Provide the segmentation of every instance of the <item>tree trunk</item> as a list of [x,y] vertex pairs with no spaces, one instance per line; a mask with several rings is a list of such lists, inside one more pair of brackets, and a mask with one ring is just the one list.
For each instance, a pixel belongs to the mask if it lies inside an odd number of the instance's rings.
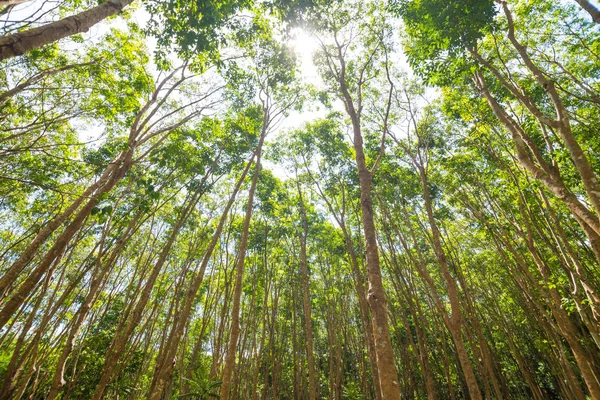
[[82,12],[76,15],[70,16],[55,22],[9,35],[0,37],[0,61],[24,54],[25,53],[69,36],[79,33],[86,32],[94,25],[110,16],[120,13],[122,9],[133,2],[133,0],[109,0],[93,8]]
[[487,100],[492,110],[499,120],[511,134],[516,148],[519,161],[533,176],[541,182],[560,200],[564,203],[588,234],[587,228],[592,230],[596,235],[600,235],[600,222],[597,216],[584,205],[566,186],[560,176],[549,167],[542,165],[541,169],[532,161],[528,153],[528,148],[524,140],[525,134],[515,121],[510,117],[488,90],[482,75],[479,72],[475,77],[476,84]]
[[462,318],[459,301],[459,293],[456,281],[449,271],[446,255],[441,243],[441,237],[439,229],[433,213],[433,209],[427,176],[423,165],[422,165],[413,157],[413,163],[418,170],[421,181],[424,197],[426,211],[431,231],[434,250],[434,252],[439,263],[446,286],[451,308],[451,314],[448,319],[448,327],[454,341],[460,363],[468,388],[471,399],[481,399],[481,392],[465,347],[461,332]]
[[108,258],[94,275],[91,282],[89,290],[83,303],[75,314],[73,323],[69,330],[67,339],[58,359],[50,391],[46,400],[52,400],[57,397],[61,388],[66,382],[64,378],[64,371],[66,363],[85,320],[95,301],[106,276],[112,268],[122,249],[135,230],[135,227],[143,213],[140,210],[134,218],[132,218],[124,233],[117,242],[115,247]]
[[355,151],[355,159],[359,180],[360,193],[361,217],[364,233],[367,272],[369,285],[367,299],[372,314],[373,334],[379,379],[380,391],[383,399],[388,400],[400,399],[399,383],[390,336],[386,295],[383,287],[379,255],[371,194],[372,176],[366,164],[364,151],[359,110],[356,109],[353,100],[346,83],[346,65],[341,47],[339,45],[337,57],[340,64],[338,80],[341,96],[348,114],[351,120],[353,131],[353,144]]
[[369,285],[367,299],[372,315],[373,333],[379,378],[379,382],[382,398],[392,400],[400,398],[399,386],[390,337],[386,296],[383,287],[373,210],[371,195],[371,175],[366,165],[361,130],[359,121],[353,118],[354,144],[360,187],[360,199],[366,251],[366,262]]
[[[346,226],[345,215],[343,211],[338,214],[334,209],[333,206],[322,191],[317,180],[314,177],[309,168],[307,170],[321,197],[336,220],[343,234],[347,252],[352,268],[354,276],[354,284],[358,300],[364,337],[367,347],[369,361],[372,374],[376,398],[376,400],[382,400],[380,387],[378,383],[379,377],[377,366],[376,356],[374,348],[373,329],[372,321],[369,314],[369,307],[366,294],[364,278],[358,260],[354,247],[353,240]],[[345,195],[343,195],[342,208],[345,209]]]

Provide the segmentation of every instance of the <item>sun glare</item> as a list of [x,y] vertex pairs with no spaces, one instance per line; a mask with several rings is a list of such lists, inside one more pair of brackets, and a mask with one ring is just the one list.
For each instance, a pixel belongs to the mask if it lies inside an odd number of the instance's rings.
[[318,47],[318,43],[313,35],[301,28],[295,28],[292,33],[292,39],[290,40],[290,44],[297,56],[303,78],[310,83],[315,83],[318,79],[317,69],[313,61],[313,57]]

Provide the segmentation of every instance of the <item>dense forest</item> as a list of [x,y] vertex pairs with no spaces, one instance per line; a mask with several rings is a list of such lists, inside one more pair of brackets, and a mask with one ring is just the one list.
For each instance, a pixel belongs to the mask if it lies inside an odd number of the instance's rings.
[[11,399],[336,399],[394,400],[399,399],[600,399],[600,4],[591,0],[0,0],[0,400]]

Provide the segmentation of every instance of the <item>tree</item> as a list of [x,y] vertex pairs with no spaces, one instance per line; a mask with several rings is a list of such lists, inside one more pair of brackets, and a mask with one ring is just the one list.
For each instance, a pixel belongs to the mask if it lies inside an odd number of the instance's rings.
[[[364,151],[361,118],[365,93],[368,89],[367,82],[388,68],[386,36],[390,29],[382,18],[382,26],[366,26],[361,18],[365,12],[373,18],[377,18],[381,5],[376,4],[363,7],[359,5],[355,10],[341,9],[335,13],[340,19],[333,18],[315,22],[315,26],[323,26],[325,32],[332,36],[333,44],[327,45],[321,40],[321,64],[332,91],[340,98],[351,121],[353,132],[353,141],[356,165],[359,179],[362,220],[365,238],[366,263],[369,285],[367,297],[373,320],[374,342],[381,397],[393,399],[400,397],[396,368],[390,339],[386,298],[382,280],[374,219],[373,203],[371,197],[372,172],[378,167],[376,161],[369,170]],[[363,59],[363,63],[349,62],[347,53],[351,45],[361,47],[353,56]],[[352,32],[355,28],[361,31],[359,44],[353,42]],[[384,111],[382,135],[385,135],[387,111]],[[384,66],[380,65],[382,55]]]

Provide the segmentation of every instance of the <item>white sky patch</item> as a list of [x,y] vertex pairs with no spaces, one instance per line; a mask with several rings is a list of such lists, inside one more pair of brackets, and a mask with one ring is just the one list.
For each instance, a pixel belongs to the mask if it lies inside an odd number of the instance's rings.
[[321,82],[317,69],[313,61],[314,54],[318,48],[318,44],[315,38],[311,34],[300,28],[295,28],[292,32],[292,39],[288,42],[295,52],[300,64],[300,70],[302,78],[307,82],[319,85]]

